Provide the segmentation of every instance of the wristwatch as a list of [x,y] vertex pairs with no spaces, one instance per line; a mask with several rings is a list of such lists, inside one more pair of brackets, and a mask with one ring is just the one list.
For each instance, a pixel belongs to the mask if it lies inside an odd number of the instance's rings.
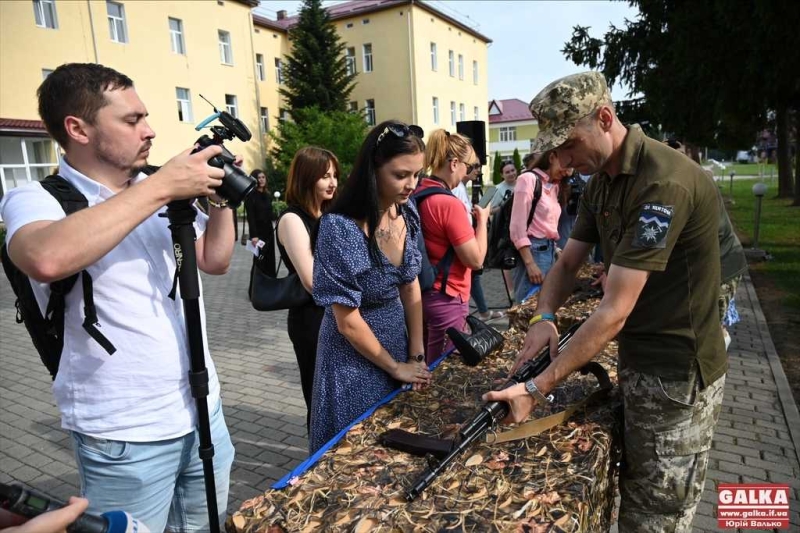
[[525,388],[528,393],[541,405],[543,405],[551,402],[553,398],[553,395],[546,396],[541,392],[535,384],[533,378],[525,382]]
[[412,360],[416,362],[423,362],[425,358],[424,356],[425,355],[421,353],[413,356],[412,355]]

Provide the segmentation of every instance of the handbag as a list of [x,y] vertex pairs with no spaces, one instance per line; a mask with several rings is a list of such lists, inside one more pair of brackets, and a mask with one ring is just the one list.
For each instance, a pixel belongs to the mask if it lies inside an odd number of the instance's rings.
[[[253,275],[251,289],[251,301],[253,308],[259,311],[273,311],[301,307],[313,303],[313,298],[306,290],[296,272],[282,278],[270,276],[259,267],[262,257],[263,249],[257,261],[257,267],[253,269]],[[283,258],[281,257],[275,271],[279,273]]]
[[302,307],[313,302],[312,296],[305,289],[296,273],[290,274],[282,278],[269,276],[257,267],[254,272],[251,290],[251,302],[254,308],[259,311],[270,311]]

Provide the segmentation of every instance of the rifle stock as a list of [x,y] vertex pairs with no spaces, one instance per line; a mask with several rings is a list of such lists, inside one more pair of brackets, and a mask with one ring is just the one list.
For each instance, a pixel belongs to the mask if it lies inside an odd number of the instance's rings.
[[[499,401],[485,403],[475,415],[461,427],[455,445],[450,453],[438,461],[432,456],[428,457],[428,466],[406,492],[406,501],[413,501],[459,456],[476,440],[480,438],[507,416],[510,410],[508,403]],[[549,347],[546,347],[540,355],[524,364],[516,373],[497,390],[501,390],[536,377],[544,371],[551,362]],[[566,347],[583,321],[575,324],[560,337],[558,345],[559,353]]]

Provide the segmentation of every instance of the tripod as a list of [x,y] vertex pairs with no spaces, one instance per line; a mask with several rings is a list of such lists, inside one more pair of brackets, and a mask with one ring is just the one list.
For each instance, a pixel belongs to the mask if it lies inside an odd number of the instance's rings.
[[176,263],[176,280],[169,297],[174,299],[176,286],[180,286],[180,295],[183,302],[190,355],[190,367],[189,378],[192,394],[196,402],[199,430],[199,456],[203,463],[204,478],[210,529],[211,533],[220,533],[213,464],[214,448],[211,438],[209,414],[207,399],[209,388],[208,372],[205,365],[204,348],[199,301],[200,294],[195,246],[196,235],[193,224],[196,217],[196,212],[192,205],[192,200],[178,200],[168,203],[166,216],[169,220]]

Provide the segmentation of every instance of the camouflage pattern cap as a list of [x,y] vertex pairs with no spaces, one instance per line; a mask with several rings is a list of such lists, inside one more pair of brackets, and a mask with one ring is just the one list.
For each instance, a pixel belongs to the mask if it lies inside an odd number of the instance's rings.
[[605,78],[600,72],[588,71],[561,78],[549,84],[533,98],[529,106],[530,111],[538,121],[539,132],[533,144],[533,152],[543,152],[555,148],[564,143],[579,120],[589,115],[602,104],[610,103],[611,99]]

